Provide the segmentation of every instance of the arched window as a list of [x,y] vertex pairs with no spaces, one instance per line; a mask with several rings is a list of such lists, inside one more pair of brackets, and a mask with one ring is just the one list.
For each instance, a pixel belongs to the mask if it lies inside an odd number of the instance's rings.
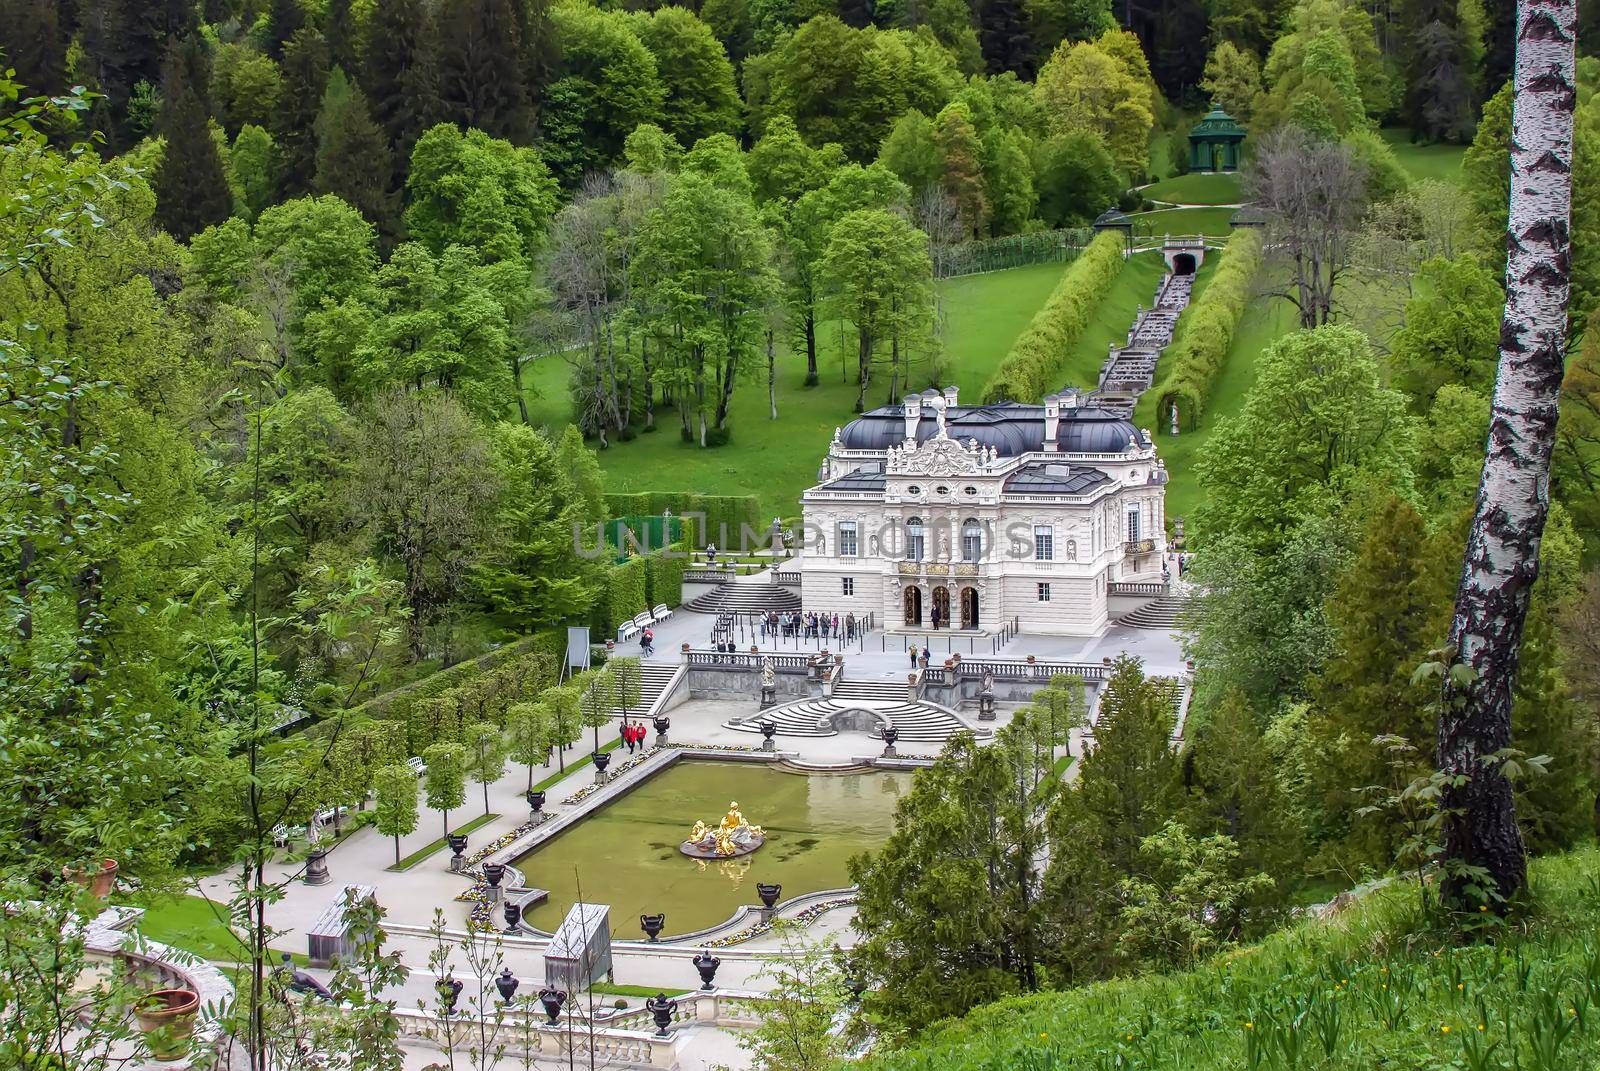
[[982,527],[975,518],[970,518],[963,523],[962,538],[962,560],[968,562],[977,562],[981,560],[983,545]]
[[924,560],[925,546],[924,526],[921,517],[912,517],[906,523],[907,539],[906,558],[911,561],[920,561]]

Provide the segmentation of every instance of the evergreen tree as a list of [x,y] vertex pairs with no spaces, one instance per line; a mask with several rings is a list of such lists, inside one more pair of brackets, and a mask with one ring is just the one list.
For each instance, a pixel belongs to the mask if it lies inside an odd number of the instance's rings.
[[437,15],[438,42],[437,63],[441,118],[467,128],[475,128],[518,145],[529,145],[534,126],[524,61],[523,18],[518,0],[443,0]]
[[358,28],[352,0],[329,0],[323,15],[323,34],[329,49],[330,65],[344,70],[356,76],[361,69],[362,52],[358,38]]
[[153,86],[161,83],[167,44],[191,33],[196,25],[193,6],[181,0],[84,0],[80,11],[79,28],[91,88],[106,95],[104,110],[96,108],[92,115],[95,127],[105,132],[113,149],[125,148],[133,139],[124,128],[127,108],[136,86],[142,82]]
[[0,53],[6,65],[16,69],[16,80],[32,94],[57,95],[66,89],[66,52],[57,0],[0,0]]
[[264,51],[274,59],[282,59],[287,45],[306,25],[305,13],[300,0],[271,0],[262,41]]
[[[1354,821],[1354,811],[1367,800],[1366,788],[1389,784],[1388,756],[1372,742],[1381,735],[1400,736],[1424,753],[1432,737],[1435,694],[1428,684],[1412,682],[1415,669],[1443,642],[1449,609],[1447,563],[1450,551],[1430,541],[1425,522],[1409,502],[1391,497],[1375,509],[1367,522],[1359,548],[1329,602],[1328,615],[1334,634],[1334,651],[1313,688],[1312,731],[1320,764],[1313,774],[1328,825],[1321,836],[1343,839],[1348,862],[1386,866],[1393,858],[1393,832],[1376,821]],[[1445,547],[1460,546],[1445,539]]]
[[1251,868],[1280,876],[1279,885],[1287,885],[1294,872],[1293,854],[1303,832],[1293,828],[1271,755],[1256,718],[1241,695],[1230,690],[1214,710],[1197,719],[1192,715],[1184,770],[1204,827],[1235,840],[1245,861]]
[[940,185],[954,207],[967,237],[974,237],[986,230],[990,209],[989,200],[985,190],[982,163],[982,146],[972,121],[970,109],[961,101],[946,106],[934,120],[933,137],[941,162]]
[[310,192],[317,167],[317,144],[316,121],[328,85],[329,69],[327,46],[320,33],[313,28],[302,28],[296,32],[283,49],[283,90],[275,134],[280,152],[282,192],[286,198],[298,197]]
[[1483,49],[1476,37],[1483,27],[1462,19],[1463,10],[1471,10],[1463,0],[1406,0],[1402,10],[1403,40],[1402,53],[1405,89],[1402,107],[1413,137],[1421,140],[1464,142],[1474,133],[1478,78],[1477,61]]
[[377,5],[371,17],[362,82],[371,104],[372,114],[389,136],[397,164],[408,161],[417,139],[438,119],[438,106],[432,20],[427,0],[387,0]]
[[339,195],[392,238],[398,225],[396,197],[389,184],[394,171],[386,136],[371,117],[364,93],[348,81],[343,71],[336,67],[330,75],[315,128],[317,139],[316,168],[313,180],[314,193]]
[[157,197],[157,219],[172,236],[185,241],[202,230],[225,219],[232,210],[232,197],[221,157],[211,131],[204,88],[210,83],[204,42],[193,36],[172,44],[163,67],[163,102],[158,129],[166,144],[153,184]]
[[1027,138],[1017,128],[996,126],[985,136],[983,158],[985,187],[991,207],[991,233],[1001,235],[1022,233],[1034,217],[1038,204],[1031,161],[1027,151]]
[[1021,0],[979,0],[975,11],[980,43],[987,70],[993,74],[1010,71],[1025,79],[1031,79],[1036,69],[1034,47]]

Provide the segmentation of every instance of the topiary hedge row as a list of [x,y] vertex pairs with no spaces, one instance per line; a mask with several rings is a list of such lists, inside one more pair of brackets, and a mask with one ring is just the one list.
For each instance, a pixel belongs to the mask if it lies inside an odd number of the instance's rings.
[[675,491],[606,493],[607,513],[614,518],[635,515],[659,515],[667,509],[680,519],[703,513],[704,527],[685,519],[682,533],[695,547],[710,541],[725,549],[737,549],[742,526],[747,526],[762,537],[766,530],[760,514],[758,498],[752,495],[714,495]]
[[682,604],[682,580],[687,561],[686,544],[679,544],[669,548],[670,553],[655,553],[645,559],[647,566],[647,601],[651,607],[662,604],[675,608]]
[[613,637],[618,626],[648,608],[646,604],[648,588],[647,570],[649,558],[635,557],[607,569],[604,588],[595,606],[592,622],[596,640],[602,640]]
[[1222,261],[1206,288],[1180,320],[1178,336],[1161,357],[1162,374],[1157,386],[1157,418],[1160,427],[1168,428],[1171,405],[1178,404],[1180,421],[1192,430],[1196,426],[1229,352],[1236,330],[1251,296],[1253,283],[1261,262],[1264,242],[1257,228],[1236,230],[1224,249]]
[[1008,400],[1033,403],[1062,386],[1059,380],[1068,352],[1088,325],[1099,303],[1104,299],[1122,269],[1125,240],[1120,232],[1110,230],[1101,232],[1064,273],[1059,283],[985,384],[982,395],[985,404]]

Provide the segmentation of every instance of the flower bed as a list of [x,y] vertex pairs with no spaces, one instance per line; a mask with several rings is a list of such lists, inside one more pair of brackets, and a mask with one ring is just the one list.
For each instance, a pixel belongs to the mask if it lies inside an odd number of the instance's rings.
[[[707,942],[705,947],[712,948],[725,947],[754,938],[772,930],[778,920],[768,919],[733,933]],[[780,920],[787,924],[802,926],[807,925],[825,912],[854,903],[855,897],[844,897],[811,905],[790,919]]]

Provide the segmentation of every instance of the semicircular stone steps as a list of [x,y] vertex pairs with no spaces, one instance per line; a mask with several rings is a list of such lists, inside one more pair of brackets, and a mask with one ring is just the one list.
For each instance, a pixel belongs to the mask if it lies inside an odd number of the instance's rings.
[[[811,697],[724,723],[725,727],[743,732],[760,733],[759,723],[766,717],[778,726],[778,737],[823,737],[837,735],[837,731],[824,720],[851,710],[866,710],[894,725],[902,742],[944,743],[960,732],[971,731],[981,736],[991,735],[987,729],[971,726],[947,708],[924,702],[867,700],[853,698]],[[882,736],[880,729],[872,732],[872,736]]]
[[701,613],[747,613],[773,611],[791,612],[801,609],[801,597],[790,589],[773,584],[761,583],[725,583],[686,602],[684,608]]

